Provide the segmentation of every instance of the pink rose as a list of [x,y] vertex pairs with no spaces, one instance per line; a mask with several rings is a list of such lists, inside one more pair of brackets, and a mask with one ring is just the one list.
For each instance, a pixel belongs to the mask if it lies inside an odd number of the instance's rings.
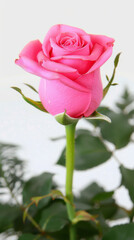
[[75,118],[79,118],[83,116],[88,117],[98,108],[103,96],[103,91],[100,74],[100,68],[112,54],[112,50],[114,39],[105,36],[88,34],[83,30],[73,27],[65,25],[54,25],[48,32],[42,44],[39,40],[32,41],[26,45],[19,55],[19,59],[16,60],[16,63],[27,71],[41,77],[39,91],[39,95],[42,103],[46,110],[53,115],[65,112],[70,116]]

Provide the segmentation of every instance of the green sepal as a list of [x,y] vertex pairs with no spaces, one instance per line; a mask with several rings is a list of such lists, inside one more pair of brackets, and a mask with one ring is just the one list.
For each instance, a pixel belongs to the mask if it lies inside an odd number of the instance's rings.
[[20,89],[17,87],[10,87],[20,93],[25,101],[36,108],[44,112],[48,113],[46,109],[45,109],[40,101],[35,101],[27,97],[22,93],[21,89]]
[[37,93],[39,92],[32,86],[30,84],[24,83],[24,84],[30,88],[32,90]]
[[73,224],[75,224],[79,222],[80,221],[95,221],[93,222],[98,223],[97,219],[96,221],[97,216],[94,216],[85,211],[81,210],[77,212],[76,211],[76,216],[75,217],[72,221]]
[[69,203],[71,204],[69,200],[63,195],[61,191],[57,190],[52,190],[49,194],[42,196],[32,197],[31,199],[32,203],[33,203],[37,206],[39,203],[39,201],[47,197],[52,197],[52,200],[54,200],[58,198],[60,199],[60,198],[64,200],[64,202]]
[[117,85],[117,83],[115,84],[113,84],[113,81],[115,77],[116,68],[117,68],[120,56],[121,52],[120,54],[119,52],[115,58],[114,63],[114,68],[113,73],[111,79],[109,79],[109,78],[106,74],[106,78],[108,82],[108,83],[104,89],[103,90],[103,99],[105,97],[110,87],[113,86]]
[[111,119],[105,115],[102,114],[96,111],[88,117],[84,118],[87,119],[91,120],[94,119],[103,120],[108,122],[111,123]]
[[61,113],[56,115],[55,116],[56,121],[63,125],[68,125],[73,124],[78,122],[79,118],[74,118],[70,117],[67,113],[66,115],[66,112]]

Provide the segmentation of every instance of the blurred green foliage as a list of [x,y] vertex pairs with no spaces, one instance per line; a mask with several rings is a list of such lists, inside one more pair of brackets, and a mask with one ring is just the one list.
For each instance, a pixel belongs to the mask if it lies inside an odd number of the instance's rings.
[[[51,197],[43,198],[39,202],[38,206],[31,204],[31,198],[47,195],[53,190],[58,188],[53,180],[53,174],[46,172],[31,178],[26,181],[24,177],[25,169],[25,162],[16,156],[17,145],[0,143],[0,194],[1,198],[0,205],[0,233],[4,233],[4,239],[8,239],[11,234],[19,240],[69,240],[69,221],[64,200],[60,194],[55,195]],[[87,129],[80,129],[76,131],[75,169],[81,171],[87,170],[109,161],[112,157],[116,159],[116,150],[124,148],[133,143],[134,125],[134,96],[131,96],[127,89],[116,104],[115,111],[103,106],[97,110],[111,118],[112,124],[98,120],[86,120],[92,127],[90,131]],[[97,183],[93,182],[79,193],[79,197],[75,197],[74,201],[76,210],[85,210],[92,215],[97,217],[97,223],[94,221],[80,221],[76,224],[78,240],[134,240],[134,208],[128,210],[118,205],[115,200],[114,195],[117,189],[108,192],[101,186]],[[121,175],[121,180],[118,189],[123,185],[127,190],[132,203],[134,203],[134,169],[129,169],[125,167],[118,161],[119,170]],[[110,227],[110,222],[114,220],[119,220],[125,218],[129,219],[127,224]],[[57,162],[58,165],[65,166],[65,148],[64,148]],[[114,151],[110,150],[109,143],[112,143]],[[23,222],[24,216],[25,212],[25,222]]]

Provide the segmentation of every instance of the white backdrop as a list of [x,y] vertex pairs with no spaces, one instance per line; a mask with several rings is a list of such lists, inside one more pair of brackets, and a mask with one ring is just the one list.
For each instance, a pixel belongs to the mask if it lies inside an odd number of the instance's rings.
[[[33,108],[24,102],[19,95],[9,87],[14,85],[23,88],[26,94],[30,96],[31,92],[24,87],[22,83],[26,82],[38,87],[39,78],[29,74],[14,64],[14,61],[25,44],[34,39],[39,39],[42,41],[50,27],[55,24],[62,23],[78,27],[84,29],[87,33],[102,34],[115,38],[115,45],[113,55],[109,60],[102,68],[102,77],[106,74],[110,74],[113,68],[113,60],[116,54],[121,51],[122,53],[116,77],[116,81],[118,81],[119,86],[112,88],[104,103],[112,105],[114,101],[117,100],[120,93],[125,85],[129,86],[132,92],[134,93],[134,36],[134,31],[133,27],[134,21],[134,16],[133,12],[134,6],[134,0],[123,0],[96,0],[92,1],[88,0],[70,0],[66,1],[62,0],[0,0],[0,92],[0,141],[15,143],[21,146],[21,150],[17,153],[22,157],[27,160],[27,177],[32,175],[41,173],[43,171],[51,171],[55,173],[55,179],[63,188],[65,176],[65,168],[54,165],[65,143],[64,140],[57,142],[51,142],[50,138],[64,134],[64,127],[60,126],[53,118]],[[104,165],[85,172],[75,172],[74,179],[74,191],[76,192],[91,181],[96,180],[109,191],[118,186],[120,177],[116,161],[112,159]],[[118,151],[117,154],[125,166],[130,167],[134,167],[132,156],[134,152],[132,144],[130,147],[123,150]],[[128,198],[126,190],[123,188],[118,191],[116,195],[117,200],[122,206],[131,207],[132,205]],[[90,127],[82,120],[77,127]],[[104,84],[107,82],[104,79]]]

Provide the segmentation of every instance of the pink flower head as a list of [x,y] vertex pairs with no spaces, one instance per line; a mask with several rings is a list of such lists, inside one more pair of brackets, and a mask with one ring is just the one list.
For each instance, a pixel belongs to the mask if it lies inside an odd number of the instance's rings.
[[103,91],[100,74],[100,67],[108,60],[112,53],[114,39],[101,35],[96,35],[88,34],[84,31],[78,28],[60,24],[52,27],[48,32],[42,44],[37,40],[32,41],[26,45],[19,55],[19,59],[16,60],[16,64],[22,67],[27,71],[40,77],[41,77],[39,91],[39,95],[42,103],[46,110],[53,115],[65,112],[70,116],[75,118],[79,118],[83,116],[88,117],[98,108],[102,99]]

